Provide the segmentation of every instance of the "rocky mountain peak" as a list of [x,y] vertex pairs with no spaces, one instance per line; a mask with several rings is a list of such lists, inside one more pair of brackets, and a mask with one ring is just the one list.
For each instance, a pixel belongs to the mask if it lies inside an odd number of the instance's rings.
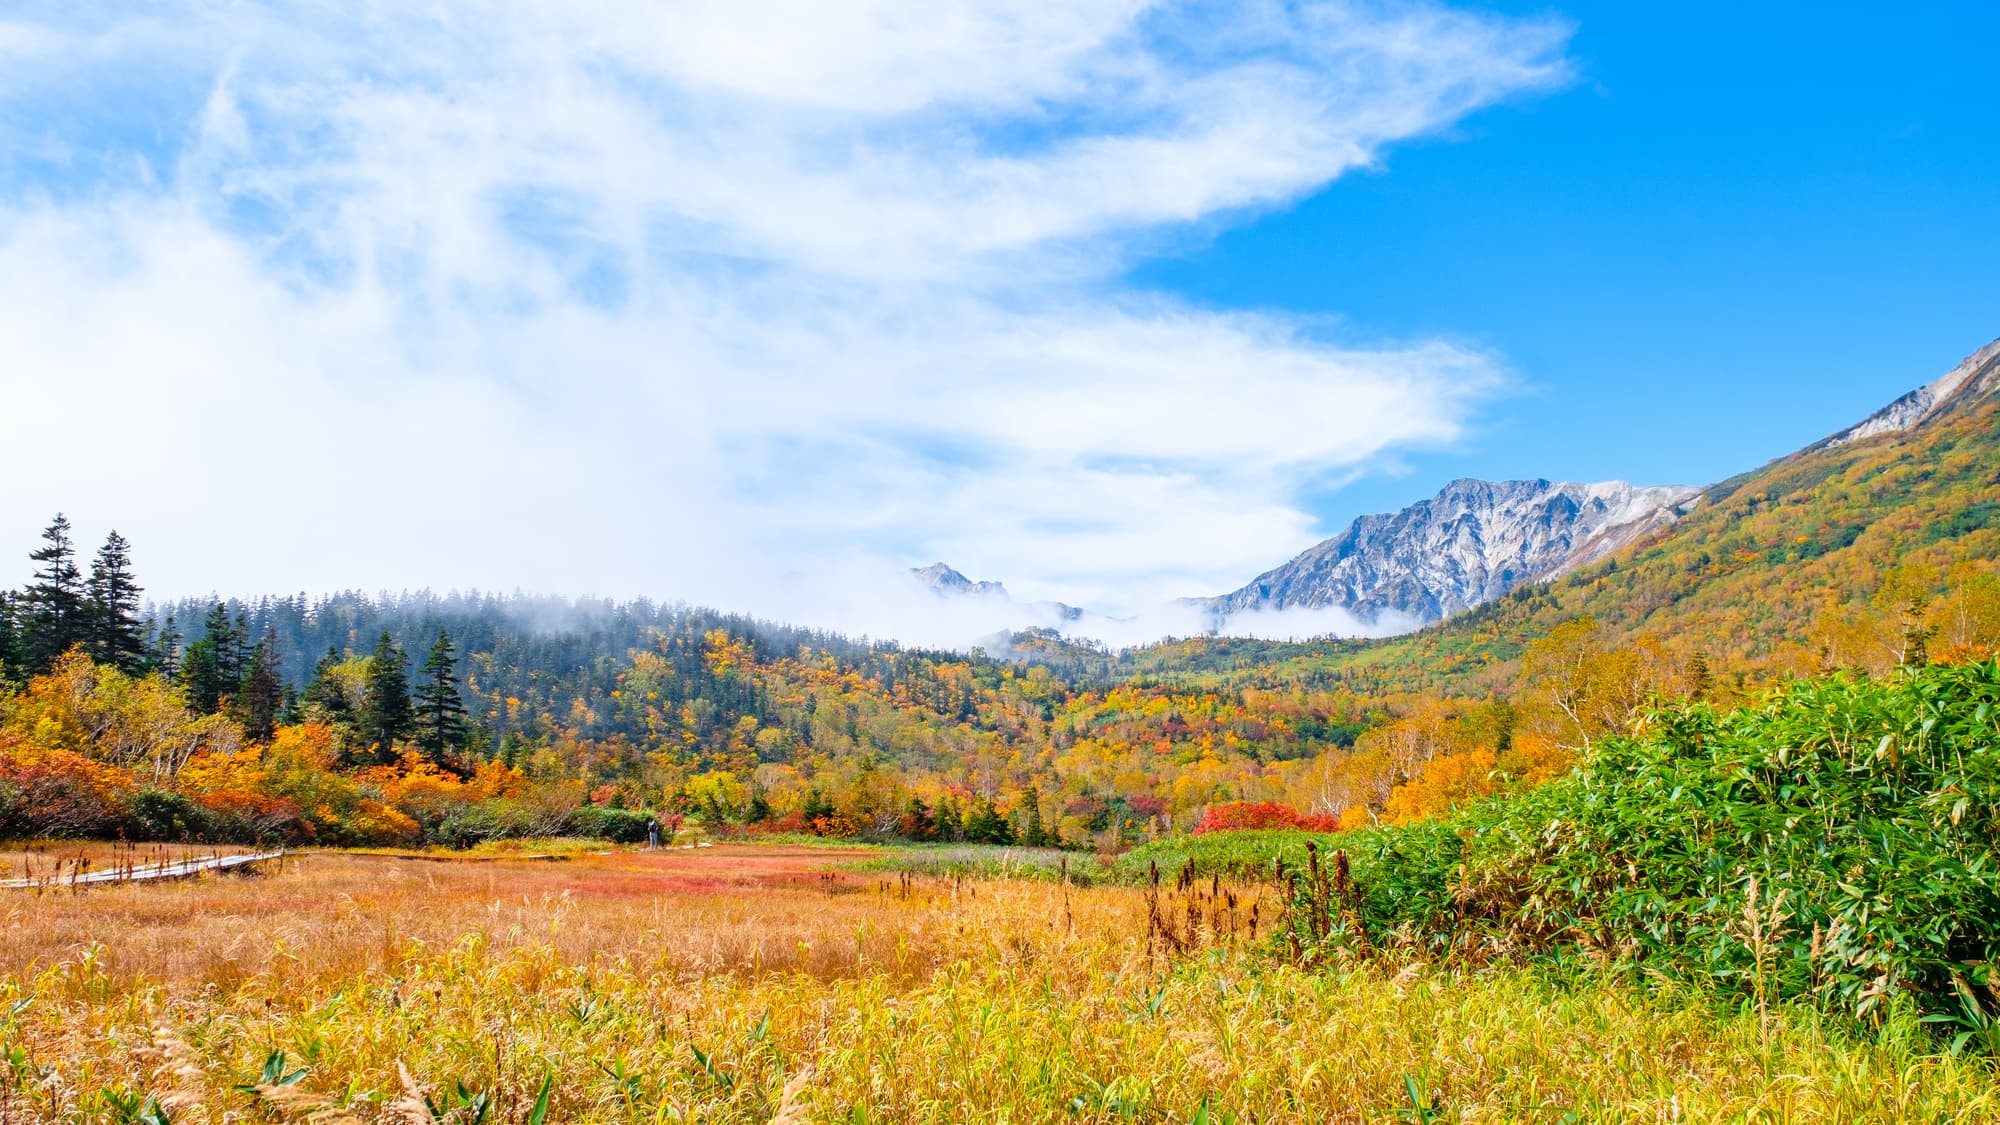
[[1698,496],[1698,489],[1676,486],[1640,488],[1624,482],[1576,483],[1541,480],[1487,481],[1467,478],[1453,481],[1431,498],[1398,512],[1363,516],[1341,534],[1324,541],[1231,594],[1201,601],[1220,620],[1242,613],[1338,608],[1365,624],[1387,622],[1418,627],[1490,601],[1527,582],[1544,580],[1597,560],[1674,519]]
[[1908,431],[1949,409],[1957,403],[2000,386],[2000,340],[1995,340],[1968,357],[1950,372],[1930,383],[1909,392],[1857,424],[1817,443],[1808,449],[1832,448],[1886,433]]
[[925,567],[911,569],[910,573],[919,583],[941,595],[962,596],[995,596],[1003,598],[1008,596],[1003,583],[992,581],[974,581],[941,561]]

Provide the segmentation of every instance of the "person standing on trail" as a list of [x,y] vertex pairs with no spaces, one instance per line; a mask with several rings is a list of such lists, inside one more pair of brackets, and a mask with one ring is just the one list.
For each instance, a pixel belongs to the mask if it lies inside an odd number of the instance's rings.
[[648,839],[648,849],[654,849],[660,847],[662,826],[657,816],[650,816],[646,827]]

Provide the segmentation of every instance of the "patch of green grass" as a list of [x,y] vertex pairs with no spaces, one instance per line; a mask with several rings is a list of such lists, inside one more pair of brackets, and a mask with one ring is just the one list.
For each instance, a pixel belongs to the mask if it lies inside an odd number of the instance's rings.
[[1106,865],[1093,854],[1058,849],[1015,847],[953,843],[900,845],[882,856],[854,865],[856,870],[898,872],[946,878],[1017,879],[1056,881],[1065,878],[1074,885],[1089,885],[1106,881]]
[[1307,842],[1312,842],[1325,852],[1332,848],[1335,835],[1288,829],[1224,831],[1200,835],[1166,838],[1143,845],[1119,857],[1110,868],[1113,880],[1130,885],[1147,882],[1155,866],[1163,879],[1175,879],[1191,862],[1198,877],[1268,878],[1274,875],[1274,862],[1282,860],[1287,867],[1302,867],[1307,861]]

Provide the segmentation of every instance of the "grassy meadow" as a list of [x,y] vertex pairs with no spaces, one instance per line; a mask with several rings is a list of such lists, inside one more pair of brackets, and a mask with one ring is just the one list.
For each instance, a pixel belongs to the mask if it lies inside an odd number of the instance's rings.
[[1940,1039],[1900,1010],[1871,1027],[1795,1006],[1723,1008],[1709,995],[1671,984],[1642,989],[1594,971],[1379,961],[1301,968],[1272,940],[1283,902],[1257,885],[1197,881],[1185,890],[893,870],[858,850],[739,846],[653,852],[575,848],[555,859],[306,852],[266,866],[260,874],[78,891],[13,891],[0,900],[0,1122],[751,1122],[2000,1121],[2000,1086],[1990,1062],[1945,1056]]

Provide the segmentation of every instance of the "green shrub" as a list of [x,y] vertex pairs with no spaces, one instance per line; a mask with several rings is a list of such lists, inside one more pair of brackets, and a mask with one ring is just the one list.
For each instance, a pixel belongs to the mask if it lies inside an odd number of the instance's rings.
[[130,799],[127,832],[130,839],[144,841],[191,841],[210,839],[212,826],[209,811],[191,798],[181,793],[148,787],[137,790]]
[[467,849],[488,841],[524,837],[533,834],[532,818],[509,802],[493,800],[459,805],[447,810],[434,822],[425,826],[426,840],[431,844],[454,849]]
[[1792,684],[1753,706],[1725,714],[1701,704],[1653,713],[1635,737],[1604,740],[1572,775],[1514,798],[1479,805],[1444,821],[1335,837],[1353,870],[1344,890],[1330,874],[1293,881],[1295,938],[1339,945],[1399,943],[1431,948],[1497,947],[1533,951],[1594,949],[1650,971],[1711,981],[1759,1000],[1798,995],[1859,1015],[1877,1014],[1892,995],[1910,994],[1931,1010],[1981,1020],[1979,996],[2000,979],[2000,661],[1903,673],[1877,680],[1843,674]]
[[602,806],[585,806],[576,810],[570,817],[570,834],[585,837],[600,838],[620,843],[637,843],[647,841],[647,824],[654,818],[646,811],[613,808]]

